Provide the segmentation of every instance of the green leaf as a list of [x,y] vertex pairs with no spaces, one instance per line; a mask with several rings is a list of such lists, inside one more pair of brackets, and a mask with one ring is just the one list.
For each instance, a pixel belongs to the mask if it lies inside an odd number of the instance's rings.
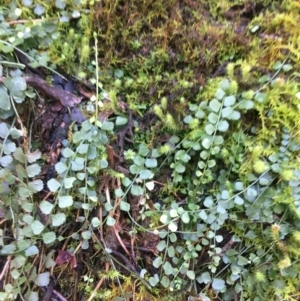
[[25,223],[30,224],[33,222],[34,218],[34,217],[28,214],[24,214],[22,219]]
[[236,101],[236,97],[233,95],[231,95],[224,98],[224,106],[230,106],[234,105]]
[[[209,156],[209,152],[207,151],[203,151],[200,153],[200,157],[204,160],[206,160]],[[199,168],[200,168],[200,167],[198,164]]]
[[201,284],[202,283],[207,284],[207,283],[211,282],[211,277],[209,273],[210,272],[203,272],[201,275],[196,278],[197,282]]
[[114,226],[116,222],[116,221],[113,217],[109,216],[107,218],[106,224],[109,226]]
[[122,179],[122,183],[125,187],[129,187],[127,186],[131,185],[132,181],[127,177],[125,177]]
[[56,227],[60,226],[65,223],[66,219],[66,215],[63,213],[58,213],[56,214],[51,214],[52,226]]
[[36,180],[28,182],[28,187],[31,188],[32,191],[34,192],[38,192],[43,190],[44,184],[42,180]]
[[143,145],[140,145],[138,154],[141,156],[145,157],[149,154],[150,150],[147,146]]
[[18,164],[16,166],[16,170],[19,180],[22,181],[27,178],[27,173],[24,167],[22,166],[24,165]]
[[212,143],[212,141],[208,138],[204,138],[202,141],[201,145],[202,143],[202,145],[205,149],[209,149]]
[[116,118],[116,125],[118,126],[122,125],[127,124],[128,120],[128,118],[119,116]]
[[76,173],[76,176],[78,180],[83,181],[85,179],[86,175],[85,173]]
[[281,61],[277,61],[273,64],[272,69],[275,70],[279,70],[283,65]]
[[206,115],[206,113],[202,110],[200,109],[196,112],[195,117],[197,117],[199,119],[203,119]]
[[242,100],[240,104],[239,103],[239,108],[242,109],[249,110],[253,108],[254,106],[254,102],[251,100]]
[[208,160],[207,164],[209,168],[211,168],[215,166],[216,165],[216,161],[214,160]]
[[107,201],[104,205],[104,207],[106,211],[110,211],[114,209],[114,207],[108,202]]
[[244,186],[242,182],[236,182],[234,185],[235,189],[239,191],[240,191],[244,190]]
[[85,240],[87,240],[91,239],[92,235],[91,231],[87,231],[89,230],[85,231],[82,231],[81,236],[82,234],[82,238]]
[[118,197],[122,197],[124,194],[123,190],[121,188],[117,188],[116,190],[115,188],[115,196]]
[[6,167],[10,165],[13,161],[13,157],[11,155],[7,155],[0,158],[0,164],[4,167]]
[[249,260],[247,258],[240,255],[238,257],[238,265],[244,266],[245,265],[249,264]]
[[56,236],[55,232],[51,231],[52,232],[43,233],[42,238],[43,238],[43,242],[46,244],[48,244],[52,243],[56,240]]
[[105,131],[112,131],[114,128],[114,123],[109,121],[104,121],[102,124],[102,129]]
[[76,151],[80,154],[87,154],[89,146],[89,144],[85,144],[81,143],[78,147],[77,145]]
[[98,197],[96,191],[92,190],[89,190],[88,193],[88,199],[93,202],[98,202]]
[[175,171],[179,173],[183,173],[185,170],[185,166],[180,163],[176,163],[175,170]]
[[216,235],[215,238],[216,242],[220,243],[221,242],[223,241],[223,236],[219,235]]
[[216,129],[215,126],[209,123],[209,125],[208,123],[205,127],[205,132],[210,136],[214,134],[212,133],[214,133]]
[[48,286],[48,285],[50,281],[50,273],[48,272],[44,272],[46,273],[42,273],[38,275],[36,281],[35,279],[35,284],[40,287]]
[[139,196],[144,194],[144,190],[142,189],[143,188],[137,185],[132,185],[131,190],[131,194],[135,196]]
[[164,271],[166,275],[172,275],[174,272],[174,270],[171,264],[167,261],[166,261],[163,266]]
[[99,164],[100,168],[104,169],[108,167],[108,161],[103,159],[104,160],[100,160]]
[[213,199],[209,197],[206,197],[204,201],[204,206],[208,208],[211,208],[214,204]]
[[4,82],[6,87],[9,89],[11,95],[19,97],[22,95],[21,92],[26,90],[27,86],[25,78],[21,76],[14,76],[16,77],[6,78]]
[[47,185],[49,189],[51,192],[55,192],[59,189],[61,185],[58,181],[54,179],[50,179],[47,183]]
[[9,136],[10,132],[10,131],[6,123],[2,122],[0,124],[0,137],[4,139],[5,138]]
[[219,85],[220,88],[225,91],[229,90],[230,86],[230,83],[228,79],[222,79],[222,80]]
[[79,171],[84,169],[85,159],[80,157],[76,157],[75,160],[72,161],[71,165],[71,169],[74,171]]
[[236,196],[234,200],[235,204],[239,205],[243,205],[244,203],[244,201],[241,197],[237,196]]
[[159,277],[156,273],[154,276],[155,277],[150,277],[149,282],[152,287],[156,286],[157,284],[158,282],[159,284]]
[[160,256],[156,257],[157,258],[153,261],[152,265],[156,268],[159,268],[161,266],[162,262],[163,262],[161,257]]
[[212,288],[215,290],[222,290],[225,286],[225,281],[221,279],[215,278],[212,283]]
[[152,179],[154,175],[151,171],[147,169],[144,169],[140,171],[139,177],[144,180],[148,179]]
[[[29,152],[26,153],[26,157],[29,163],[32,163],[36,161],[41,158],[41,152],[38,150],[35,151],[31,153]],[[26,161],[22,162],[25,163],[25,162]],[[21,162],[20,159],[19,161]]]
[[124,74],[123,70],[119,69],[115,69],[114,72],[115,77],[119,78],[123,78],[124,76]]
[[12,244],[7,244],[9,245],[4,245],[2,249],[0,251],[1,254],[9,254],[14,253],[16,249],[16,245]]
[[218,130],[222,132],[226,132],[227,131],[229,127],[229,123],[225,120],[222,120],[218,123],[217,128]]
[[256,197],[258,193],[256,189],[249,187],[246,191],[246,195],[251,198],[252,197]]
[[270,76],[268,75],[263,75],[263,76],[259,78],[258,83],[262,83],[260,84],[268,82],[270,80]]
[[161,214],[160,221],[161,223],[166,224],[168,223],[170,219],[169,220],[169,215],[165,214],[163,214],[162,216]]
[[167,252],[168,252],[168,256],[171,258],[173,258],[175,255],[175,250],[173,246],[169,246],[171,247],[168,247]]
[[284,72],[287,72],[293,69],[293,66],[290,64],[284,64],[282,69],[283,69]]
[[218,113],[222,105],[217,99],[212,99],[214,100],[210,101],[209,106],[211,110],[217,113],[217,111]]
[[93,217],[91,221],[93,227],[97,228],[98,227],[101,225],[101,222],[98,217]]
[[183,121],[185,122],[183,123],[189,124],[195,119],[190,115],[189,115],[185,117]]
[[189,279],[194,280],[195,278],[195,272],[191,270],[189,270],[186,272],[186,276],[187,275]]
[[223,89],[219,88],[218,88],[215,94],[215,97],[219,100],[223,99],[223,98],[226,94]]
[[257,32],[260,27],[259,25],[256,25],[251,28],[251,32],[253,33]]
[[169,213],[171,218],[178,217],[178,213],[176,209],[171,209]]
[[226,251],[226,255],[229,256],[234,256],[240,253],[236,250],[234,249],[230,249]]
[[181,215],[181,219],[184,223],[188,224],[190,221],[190,217],[188,213],[189,212],[185,212]]
[[169,287],[170,283],[170,282],[169,278],[165,275],[164,275],[161,280],[160,282],[164,288],[165,288]]
[[139,173],[141,169],[141,167],[134,164],[130,166],[129,169],[130,173],[134,175]]
[[169,139],[169,143],[171,144],[175,144],[174,145],[178,143],[180,140],[180,138],[178,136],[174,135]]
[[256,93],[256,94],[254,98],[257,102],[262,103],[267,99],[267,94],[265,93],[260,92]]
[[[38,292],[31,291],[28,296],[28,301],[39,301],[39,297]],[[27,0],[23,0],[23,4],[25,1],[29,1]]]
[[39,235],[44,229],[45,227],[40,221],[36,220],[35,219],[31,225],[31,228],[33,232],[35,235]]
[[205,210],[201,210],[199,213],[199,217],[203,220],[205,221],[207,219],[207,215]]
[[130,211],[130,204],[128,202],[122,201],[120,203],[120,208],[122,211],[126,211],[126,212]]
[[68,168],[66,164],[61,162],[59,162],[55,164],[55,169],[58,174],[61,174],[65,172]]
[[16,149],[16,144],[14,142],[10,142],[8,139],[5,144],[3,146],[3,153],[5,154],[9,154],[13,153]]
[[[77,131],[79,132],[75,132],[72,137],[72,139],[73,143],[77,144],[78,143],[83,140],[84,140],[83,135],[81,132],[82,131]],[[83,125],[82,126],[83,128]]]
[[230,198],[230,194],[229,194],[228,190],[223,190],[221,194],[221,198],[224,200],[228,200]]
[[55,6],[60,9],[64,9],[66,7],[66,3],[65,0],[56,0],[55,2]]
[[222,116],[223,118],[227,118],[229,116],[233,113],[233,111],[232,107],[226,107],[222,109]]
[[67,147],[68,148],[66,148],[62,150],[62,154],[65,158],[69,158],[71,157],[75,154],[73,150]]
[[34,256],[38,254],[39,254],[39,249],[34,245],[35,246],[30,246],[27,250],[26,248],[25,254],[28,258],[30,256]]
[[73,184],[76,179],[75,177],[67,177],[69,178],[64,178],[63,183],[64,181],[64,187],[67,189],[69,189],[73,187]]
[[172,232],[176,232],[178,229],[178,225],[174,222],[170,222],[168,225],[168,229]]
[[241,117],[241,113],[238,111],[234,110],[230,116],[228,116],[228,119],[233,120],[239,120]]
[[167,241],[163,240],[159,242],[156,247],[157,247],[157,250],[161,252],[162,251],[166,248],[166,242]]
[[150,158],[148,159],[146,159],[145,164],[146,167],[151,168],[157,167],[157,160],[152,158],[152,159]]
[[215,136],[214,143],[216,145],[220,145],[224,143],[224,138],[221,136]]
[[40,208],[43,214],[47,214],[46,215],[50,214],[54,206],[53,204],[45,200],[43,200],[40,204]]
[[[160,157],[160,153],[159,153],[158,149],[154,148],[155,149],[152,149],[151,153],[151,157],[154,158],[156,158]],[[149,166],[145,165],[148,167],[151,167]]]
[[214,124],[218,121],[219,117],[218,115],[213,112],[211,112],[208,116],[208,120],[213,124]]
[[155,185],[153,181],[149,181],[151,182],[146,182],[145,185],[148,190],[151,191],[154,189]]
[[177,235],[174,233],[170,233],[169,236],[170,241],[173,243],[177,241]]
[[66,196],[59,196],[58,199],[58,206],[61,208],[67,208],[73,205],[73,200],[72,196],[68,195]]
[[[9,110],[11,108],[11,104],[9,96],[6,89],[2,87],[0,87],[0,108],[3,110]],[[0,136],[3,138],[5,137]]]
[[134,163],[138,166],[143,166],[145,162],[145,159],[143,157],[139,156],[135,156],[133,160]]

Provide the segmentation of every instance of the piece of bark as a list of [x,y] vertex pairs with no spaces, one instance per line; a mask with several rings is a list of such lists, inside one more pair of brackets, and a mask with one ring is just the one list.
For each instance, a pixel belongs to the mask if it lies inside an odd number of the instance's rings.
[[27,84],[32,87],[41,92],[45,95],[55,100],[56,100],[60,101],[63,106],[68,107],[73,107],[77,104],[81,102],[81,98],[69,92],[53,86],[49,86],[42,78],[35,76],[26,76],[25,79]]

